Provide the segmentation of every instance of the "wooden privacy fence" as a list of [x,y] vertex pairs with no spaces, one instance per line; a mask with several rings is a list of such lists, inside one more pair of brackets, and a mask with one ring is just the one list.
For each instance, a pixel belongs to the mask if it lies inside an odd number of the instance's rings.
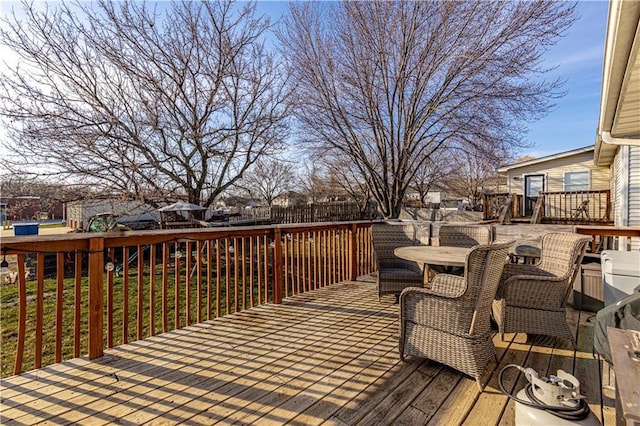
[[330,203],[326,204],[313,204],[305,206],[295,207],[271,207],[271,220],[275,223],[293,223],[316,222],[351,221],[370,219],[375,215],[375,205],[370,204],[365,207],[364,211],[355,203]]
[[376,218],[376,207],[374,203],[370,203],[365,206],[361,206],[355,203],[348,203],[322,203],[300,206],[280,207],[276,206],[272,207],[259,207],[246,210],[240,212],[240,216],[231,218],[230,221],[239,220],[268,220],[272,223],[278,224],[299,223],[326,222],[368,220]]
[[3,335],[2,372],[4,376],[34,368],[87,354],[92,359],[102,356],[105,349],[267,303],[280,303],[284,297],[322,287],[372,272],[374,264],[370,235],[371,222],[338,223],[156,231],[23,237],[6,239],[0,243],[1,252],[17,259],[17,283],[3,286],[2,330]]

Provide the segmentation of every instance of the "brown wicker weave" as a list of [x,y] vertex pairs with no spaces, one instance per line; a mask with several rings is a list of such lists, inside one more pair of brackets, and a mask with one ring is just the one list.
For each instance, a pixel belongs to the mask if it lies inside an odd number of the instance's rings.
[[[440,246],[459,247],[466,247],[470,248],[479,245],[483,245],[490,244],[493,240],[493,228],[489,225],[453,224],[447,224],[440,227],[438,240]],[[429,275],[432,276],[437,273],[445,273],[457,275],[461,275],[464,271],[462,267],[457,267],[438,265],[426,265],[431,270]]]
[[399,258],[394,255],[394,249],[402,246],[419,245],[419,240],[416,240],[416,229],[412,223],[402,222],[373,223],[371,231],[372,240],[377,267],[379,296],[387,294],[399,295],[404,288],[414,286],[423,287],[423,275],[422,266],[417,263]]
[[464,276],[440,274],[434,278],[429,289],[415,288],[404,289],[400,297],[400,329],[399,352],[402,360],[409,355],[427,358],[447,365],[475,378],[481,392],[484,387],[480,379],[486,366],[495,353],[490,325],[491,304],[499,284],[504,265],[507,261],[509,247],[513,242],[475,246],[467,256]]
[[493,241],[493,234],[491,226],[487,225],[466,225],[448,224],[440,227],[439,232],[439,245],[442,246],[465,247],[472,247],[476,245],[489,244]]
[[492,306],[493,316],[498,325],[500,334],[503,339],[505,333],[515,332],[546,335],[569,338],[575,348],[575,342],[566,321],[566,302],[587,246],[591,237],[570,233],[547,233],[542,237],[541,258],[537,264],[509,264],[505,267],[499,288]]

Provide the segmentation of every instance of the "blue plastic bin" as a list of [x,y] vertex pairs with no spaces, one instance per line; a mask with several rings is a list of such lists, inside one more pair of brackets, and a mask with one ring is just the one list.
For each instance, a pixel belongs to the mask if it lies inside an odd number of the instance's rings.
[[37,223],[27,223],[23,224],[13,224],[14,232],[14,236],[34,235],[38,235],[39,228]]

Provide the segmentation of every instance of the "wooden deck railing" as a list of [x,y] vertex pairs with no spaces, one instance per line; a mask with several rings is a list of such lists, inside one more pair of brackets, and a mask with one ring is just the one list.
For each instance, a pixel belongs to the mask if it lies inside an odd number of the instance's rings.
[[[542,223],[606,224],[611,222],[611,202],[609,190],[589,190],[587,191],[570,191],[540,192],[539,201],[542,205]],[[522,209],[523,201],[523,196],[519,194],[501,193],[485,193],[483,203],[483,220],[494,220],[499,219],[508,200],[512,197],[511,209],[509,217],[515,219],[524,217],[524,213]]]
[[522,217],[522,195],[509,193],[483,193],[483,220],[494,220],[499,219],[509,199],[513,199],[510,205],[510,218],[517,218]]
[[[611,249],[616,250],[629,251],[638,248],[640,236],[640,227],[625,227],[603,226],[574,226],[574,232],[579,234],[592,236],[590,249],[590,253],[595,254],[600,254],[603,250],[607,250]],[[622,241],[620,238],[625,237]]]
[[541,192],[540,194],[544,199],[544,216],[543,220],[574,222],[580,223],[581,222],[591,223],[596,222],[611,222],[611,209],[610,190],[586,190],[584,191],[571,191]]
[[267,303],[280,303],[283,298],[368,273],[375,269],[370,234],[370,222],[335,223],[225,228],[172,230],[94,234],[74,234],[5,238],[0,244],[0,252],[17,259],[17,283],[3,286],[2,328],[3,332],[2,375],[18,374],[23,371],[87,354],[91,358],[102,357],[104,349]]

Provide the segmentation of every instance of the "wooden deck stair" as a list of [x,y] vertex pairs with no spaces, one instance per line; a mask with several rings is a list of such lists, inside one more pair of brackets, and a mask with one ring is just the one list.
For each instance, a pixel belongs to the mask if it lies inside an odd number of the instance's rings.
[[[544,374],[555,373],[559,367],[577,376],[595,414],[606,424],[614,424],[614,402],[603,397],[598,376],[599,364],[592,356],[592,327],[587,321],[588,313],[570,311],[570,323],[575,327],[579,350],[574,352],[567,341],[539,338],[532,341],[523,335],[512,335],[503,343],[497,335],[494,339],[500,363],[491,362],[486,390],[479,394],[475,381],[454,370],[426,360],[414,359],[404,363],[399,360],[397,350],[398,309],[392,297],[378,301],[376,284],[369,280],[342,283],[287,299],[282,305],[265,305],[229,316],[107,350],[105,357],[94,361],[75,359],[0,381],[0,422],[9,425],[46,423],[103,424],[301,424],[349,425],[396,424],[514,424],[514,405],[498,390],[497,379],[500,368],[510,363],[527,365]],[[505,375],[508,388],[521,389],[524,379],[513,370]]]

